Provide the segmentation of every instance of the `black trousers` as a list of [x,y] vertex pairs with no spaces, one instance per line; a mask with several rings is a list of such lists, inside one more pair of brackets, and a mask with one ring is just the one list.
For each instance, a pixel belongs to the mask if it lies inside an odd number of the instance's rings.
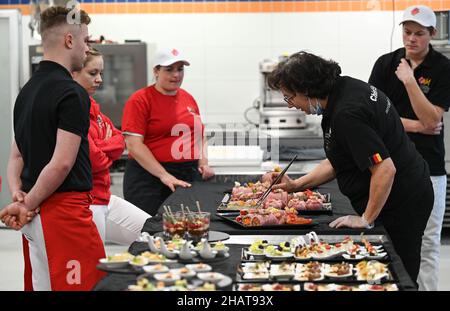
[[411,190],[411,194],[400,207],[390,211],[382,211],[379,218],[389,235],[395,248],[412,280],[417,284],[417,279],[420,268],[422,237],[434,203],[434,195],[431,180],[422,188]]
[[[127,162],[124,176],[123,191],[125,200],[129,201],[143,210],[153,216],[156,215],[161,205],[172,192],[169,188],[160,181],[160,179],[152,175],[138,164],[138,162],[130,158]],[[189,182],[202,180],[201,174],[198,171],[198,161],[189,161],[191,162],[173,163],[160,163],[169,173],[178,179]]]

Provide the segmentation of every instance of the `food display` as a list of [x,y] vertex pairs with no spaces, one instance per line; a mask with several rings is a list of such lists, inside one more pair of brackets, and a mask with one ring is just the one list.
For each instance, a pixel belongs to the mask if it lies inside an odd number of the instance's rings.
[[[341,241],[335,239],[331,242],[324,241],[312,232],[303,237],[297,237],[287,241],[276,243],[270,243],[265,240],[256,240],[242,251],[241,262],[237,270],[235,290],[252,291],[277,290],[269,288],[276,287],[282,290],[329,291],[395,291],[399,290],[396,277],[391,271],[389,262],[379,260],[388,260],[387,253],[382,245],[369,240],[363,237],[355,241],[350,237],[343,237]],[[357,260],[355,256],[346,260],[346,255],[357,255],[363,257]],[[378,260],[371,259],[370,256],[378,256],[386,254]]]
[[329,194],[325,195],[314,191],[308,190],[290,193],[280,189],[275,189],[270,192],[262,205],[258,207],[258,201],[266,190],[270,187],[270,182],[249,182],[242,185],[236,181],[230,195],[227,193],[218,209],[219,212],[235,211],[258,208],[265,209],[272,208],[280,210],[290,210],[299,213],[328,213],[332,212]]

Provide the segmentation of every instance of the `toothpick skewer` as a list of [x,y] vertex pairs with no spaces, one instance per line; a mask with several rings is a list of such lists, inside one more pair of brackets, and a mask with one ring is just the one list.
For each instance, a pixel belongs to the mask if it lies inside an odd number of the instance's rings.
[[168,211],[166,206],[164,204],[163,207],[164,211],[168,214]]

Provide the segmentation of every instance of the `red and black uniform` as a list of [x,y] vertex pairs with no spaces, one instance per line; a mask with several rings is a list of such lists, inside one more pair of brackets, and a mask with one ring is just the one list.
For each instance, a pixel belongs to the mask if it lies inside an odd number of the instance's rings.
[[35,184],[43,168],[51,161],[55,148],[58,128],[81,137],[81,143],[76,160],[69,174],[54,194],[40,204],[41,212],[22,230],[29,240],[25,248],[29,245],[33,286],[35,290],[90,290],[104,274],[95,269],[99,259],[105,256],[103,245],[95,225],[92,220],[92,214],[89,208],[92,201],[91,193],[92,179],[88,139],[90,102],[86,91],[72,79],[70,72],[56,62],[42,61],[37,70],[19,93],[14,108],[14,126],[15,140],[23,159],[24,165],[21,177],[23,191],[29,192]]
[[[111,180],[109,170],[115,160],[117,160],[122,154],[125,147],[124,139],[120,130],[116,129],[110,119],[100,112],[100,108],[97,102],[92,98],[90,98],[91,105],[90,110],[90,125],[88,139],[89,143],[90,159],[92,168],[93,184],[92,194],[94,198],[93,205],[108,205],[111,194],[110,190]],[[108,124],[112,131],[112,136],[106,141],[107,128],[106,124]]]
[[[178,179],[187,181],[202,180],[198,170],[198,159],[201,157],[204,127],[201,120],[197,104],[193,97],[183,89],[179,89],[176,95],[165,95],[161,93],[153,85],[137,91],[130,97],[125,106],[122,123],[122,128],[124,135],[143,137],[144,143],[164,168]],[[160,205],[172,191],[156,177],[150,174],[143,168],[130,156],[126,168],[124,179],[124,195],[125,199],[152,215],[156,214]]]

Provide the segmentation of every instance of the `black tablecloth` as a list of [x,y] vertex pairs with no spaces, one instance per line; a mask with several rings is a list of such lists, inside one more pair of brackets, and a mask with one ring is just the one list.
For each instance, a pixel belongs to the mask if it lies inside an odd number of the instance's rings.
[[[336,181],[330,182],[319,187],[317,190],[322,193],[330,193],[333,211],[333,215],[306,215],[319,224],[313,228],[301,229],[265,229],[248,227],[244,228],[236,224],[230,223],[215,215],[216,210],[224,196],[224,192],[231,190],[236,180],[241,182],[258,180],[258,176],[246,176],[234,175],[236,176],[218,177],[211,181],[203,182],[193,182],[191,188],[179,188],[162,204],[171,206],[172,211],[180,210],[180,205],[189,206],[191,210],[196,210],[196,201],[199,201],[202,210],[211,212],[211,219],[210,230],[219,231],[234,235],[271,234],[279,235],[284,234],[304,234],[313,230],[319,234],[357,234],[364,231],[368,234],[386,234],[385,230],[379,226],[369,230],[345,228],[337,229],[330,228],[328,224],[333,220],[341,216],[352,214],[356,214],[347,198],[340,193]],[[143,232],[148,232],[151,234],[162,231],[162,218],[160,213],[154,217],[147,220],[143,227]]]

